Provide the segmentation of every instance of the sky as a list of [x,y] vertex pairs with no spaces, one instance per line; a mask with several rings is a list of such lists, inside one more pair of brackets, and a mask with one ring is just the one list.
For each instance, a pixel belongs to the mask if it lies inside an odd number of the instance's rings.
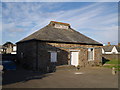
[[19,42],[17,41],[21,40],[34,32],[40,29],[49,24],[50,21],[56,21],[60,22],[69,23],[73,29],[103,44],[107,44],[107,42],[111,42],[111,44],[117,44],[118,42],[118,3],[116,2],[2,2],[2,4],[0,7],[3,10],[0,10],[0,11],[2,14],[0,19],[2,19],[0,23],[0,24],[2,27],[0,30],[1,34],[0,35],[2,38],[2,40],[0,40],[0,44],[4,44],[5,42],[10,41],[14,43]]

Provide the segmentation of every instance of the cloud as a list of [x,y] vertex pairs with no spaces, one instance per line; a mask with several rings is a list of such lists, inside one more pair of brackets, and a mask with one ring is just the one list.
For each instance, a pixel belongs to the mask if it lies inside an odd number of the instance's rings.
[[2,0],[2,2],[119,2],[119,0]]
[[[69,3],[28,3],[24,3],[20,2],[22,3],[3,3],[3,13],[2,11],[3,19],[3,32],[11,32],[11,34],[10,36],[16,37],[16,36],[12,34],[16,34],[16,35],[21,33],[21,35],[18,35],[19,39],[20,40],[43,27],[48,24],[51,20],[60,21],[64,22],[69,23],[71,24],[73,28],[82,33],[93,38],[94,39],[103,43],[105,43],[109,41],[110,40],[113,42],[117,42],[117,39],[114,37],[116,37],[118,32],[117,25],[117,14],[118,16],[117,9],[118,7],[115,6],[116,5],[114,2],[112,6],[114,6],[116,7],[111,7],[111,5],[110,3],[91,3],[87,5],[84,6],[83,7],[81,2],[79,7],[75,7],[69,6],[67,10],[65,9],[67,4],[71,4]],[[64,8],[62,9],[60,8],[64,6]],[[109,35],[107,34],[109,31]],[[76,3],[71,3],[74,4]],[[18,42],[18,37],[17,40]]]

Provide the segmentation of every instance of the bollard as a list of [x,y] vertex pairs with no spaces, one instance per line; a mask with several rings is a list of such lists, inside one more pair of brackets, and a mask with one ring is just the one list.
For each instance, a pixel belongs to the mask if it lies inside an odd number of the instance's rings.
[[112,67],[112,74],[115,75],[116,74],[115,67]]
[[81,69],[80,68],[79,64],[78,66],[77,64],[77,70]]
[[0,65],[0,73],[3,73],[3,65]]

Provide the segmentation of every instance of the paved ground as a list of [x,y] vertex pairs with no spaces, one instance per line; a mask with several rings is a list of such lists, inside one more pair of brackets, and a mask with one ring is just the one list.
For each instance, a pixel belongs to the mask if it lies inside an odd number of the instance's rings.
[[78,71],[73,69],[67,70],[57,70],[56,72],[42,75],[41,74],[36,72],[32,73],[31,71],[22,70],[22,71],[19,70],[15,71],[11,71],[4,73],[3,78],[3,88],[117,88],[118,86],[118,75],[112,75],[111,70],[111,69],[100,67],[96,67],[92,68],[87,68],[81,69]]

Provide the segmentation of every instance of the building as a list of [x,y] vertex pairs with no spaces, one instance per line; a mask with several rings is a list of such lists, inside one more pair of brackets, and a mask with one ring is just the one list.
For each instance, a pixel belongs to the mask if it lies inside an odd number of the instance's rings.
[[3,52],[3,47],[4,46],[0,45],[0,54],[4,53]]
[[120,54],[120,46],[114,45],[106,45],[108,46],[103,46],[102,49],[102,54]]
[[92,66],[101,65],[102,61],[102,53],[101,48],[102,44],[80,33],[71,28],[70,24],[60,22],[52,21],[48,24],[48,25],[34,33],[25,38],[17,43],[17,48],[18,62],[20,62],[20,64],[26,67],[29,67],[29,69],[37,70],[42,71],[46,71],[51,68],[51,66],[55,64],[55,65],[59,66],[60,65],[70,65],[83,67]]
[[16,45],[10,42],[6,42],[5,44],[1,45],[0,50],[1,50],[1,54],[16,54]]
[[107,61],[112,60],[118,60],[120,57],[120,46],[116,45],[111,45],[109,41],[108,44],[108,45],[102,47],[102,55],[103,61],[104,63],[107,59]]

